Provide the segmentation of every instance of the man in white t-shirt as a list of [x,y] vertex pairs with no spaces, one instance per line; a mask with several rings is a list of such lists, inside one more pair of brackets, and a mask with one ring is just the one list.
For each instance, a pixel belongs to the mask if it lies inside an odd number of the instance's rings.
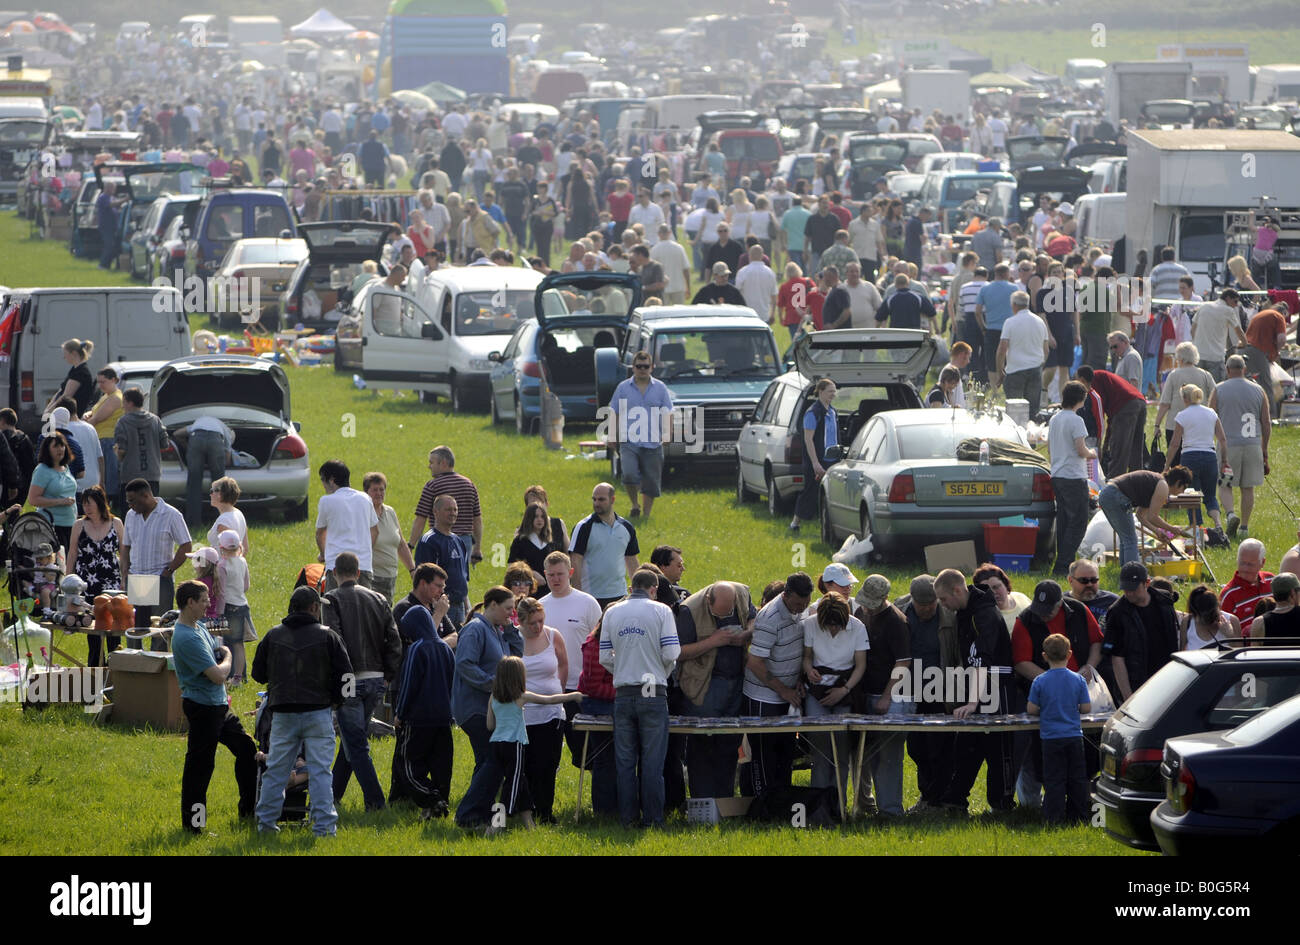
[[627,225],[629,229],[636,223],[642,223],[645,235],[644,241],[648,246],[652,246],[657,242],[659,226],[665,222],[663,210],[659,205],[651,202],[652,193],[649,189],[643,187],[639,189],[637,201],[629,210]]
[[683,304],[691,294],[691,261],[684,248],[672,238],[671,227],[666,223],[659,226],[657,232],[657,240],[650,248],[650,258],[662,267],[667,282],[662,299],[666,305]]
[[449,140],[457,140],[462,136],[469,122],[464,106],[460,105],[453,111],[448,113],[442,120],[442,129]]
[[898,131],[898,121],[886,112],[881,114],[877,121],[877,133],[890,133]]
[[882,304],[881,295],[873,284],[863,279],[860,263],[849,263],[846,267],[846,277],[843,285],[851,299],[851,328],[864,328],[875,327],[875,316]]
[[1029,402],[1029,415],[1031,419],[1037,415],[1041,403],[1042,387],[1042,371],[1049,353],[1051,337],[1044,319],[1029,310],[1029,298],[1027,292],[1017,291],[1010,296],[1012,315],[1003,323],[996,361],[998,374],[1004,378],[1003,383],[1006,399],[1023,398]]
[[548,555],[544,564],[544,574],[550,593],[541,599],[546,615],[546,625],[559,630],[565,644],[568,674],[563,683],[565,692],[577,690],[583,660],[581,650],[584,641],[600,620],[601,608],[593,596],[572,586],[571,581],[572,564],[567,554],[562,551],[555,551]]
[[740,268],[735,277],[735,285],[745,299],[745,303],[760,317],[770,324],[774,324],[777,302],[778,280],[772,269],[763,262],[763,251],[760,245],[750,246],[748,254],[749,262]]
[[1244,342],[1245,338],[1240,326],[1237,290],[1229,288],[1221,292],[1219,300],[1202,305],[1195,314],[1192,339],[1201,357],[1199,366],[1210,373],[1218,383],[1225,379],[1225,363],[1229,341],[1235,346]]
[[1006,122],[1001,116],[1000,109],[994,109],[993,115],[988,121],[988,127],[992,137],[992,145],[994,152],[1005,152],[1008,127]]
[[316,540],[320,553],[318,559],[326,566],[326,591],[339,586],[334,570],[337,556],[344,551],[356,554],[360,565],[360,583],[367,588],[372,587],[373,546],[378,534],[378,518],[369,496],[350,487],[350,471],[342,461],[331,460],[322,464],[318,472],[325,494],[319,501],[316,525]]

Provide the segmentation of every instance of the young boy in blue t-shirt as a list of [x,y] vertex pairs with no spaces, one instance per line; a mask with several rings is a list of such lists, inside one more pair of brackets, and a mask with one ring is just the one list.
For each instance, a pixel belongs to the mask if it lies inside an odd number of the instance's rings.
[[1043,654],[1051,669],[1033,679],[1028,699],[1027,713],[1040,716],[1040,733],[1043,756],[1043,777],[1045,796],[1042,810],[1046,822],[1057,823],[1066,819],[1067,795],[1069,818],[1076,821],[1086,821],[1089,809],[1089,785],[1085,770],[1081,715],[1090,712],[1091,706],[1087,684],[1081,676],[1067,668],[1070,652],[1070,641],[1062,634],[1050,634],[1043,643]]

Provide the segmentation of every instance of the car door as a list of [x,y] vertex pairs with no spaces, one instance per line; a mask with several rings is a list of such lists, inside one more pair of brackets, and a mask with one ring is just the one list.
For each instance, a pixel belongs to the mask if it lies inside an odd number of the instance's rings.
[[838,531],[856,534],[860,526],[859,510],[863,502],[864,486],[868,484],[870,467],[877,458],[888,433],[888,424],[880,417],[875,417],[865,425],[850,445],[845,459],[833,465],[826,471],[824,490],[832,524]]
[[383,286],[376,286],[367,293],[363,303],[362,356],[362,377],[369,385],[380,388],[407,389],[434,391],[438,384],[446,385],[445,373],[439,377],[434,352],[445,347],[445,334],[427,309],[409,295]]
[[[188,355],[192,351],[188,322],[178,290],[169,288],[149,292],[112,293],[108,298],[108,311],[106,357],[112,361],[167,360]],[[167,293],[169,297],[160,300],[154,296]]]
[[774,380],[768,387],[755,407],[751,419],[744,425],[737,443],[737,453],[741,474],[748,485],[755,491],[759,490],[763,483],[763,464],[767,449],[767,438],[768,426],[773,406],[777,399],[782,385],[780,380]]
[[94,341],[97,351],[106,349],[107,324],[103,291],[89,290],[84,294],[55,293],[38,296],[35,317],[24,329],[23,349],[32,355],[34,401],[38,408],[44,405],[60,386],[68,371],[68,366],[63,357],[62,344],[72,338]]
[[489,360],[494,361],[494,365],[489,374],[492,397],[498,417],[505,418],[513,416],[513,403],[516,386],[516,371],[515,362],[523,348],[524,339],[531,333],[531,325],[524,323],[518,328],[498,357],[489,356]]

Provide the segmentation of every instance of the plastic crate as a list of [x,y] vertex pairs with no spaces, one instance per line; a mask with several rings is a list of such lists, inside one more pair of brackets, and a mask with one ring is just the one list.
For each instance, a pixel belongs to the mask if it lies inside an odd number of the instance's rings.
[[1006,526],[984,523],[983,528],[985,550],[988,555],[1011,555],[1016,556],[1025,555],[1032,556],[1036,549],[1038,530],[1037,526]]
[[1202,579],[1202,566],[1200,561],[1196,559],[1181,559],[1179,560],[1161,561],[1151,564],[1148,568],[1149,576],[1154,577],[1163,577],[1177,581],[1197,581]]
[[1032,554],[992,554],[991,558],[993,563],[1009,573],[1026,573],[1030,571],[1033,558]]

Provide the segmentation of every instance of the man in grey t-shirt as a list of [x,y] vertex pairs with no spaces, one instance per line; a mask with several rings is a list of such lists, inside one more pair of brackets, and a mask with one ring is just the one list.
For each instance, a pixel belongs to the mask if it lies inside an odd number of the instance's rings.
[[977,253],[979,257],[979,264],[991,272],[998,263],[1002,261],[1002,248],[1001,221],[997,218],[990,218],[986,226],[972,236],[969,245],[971,251]]
[[[1227,446],[1226,461],[1232,472],[1232,478],[1219,487],[1219,500],[1226,514],[1227,534],[1243,540],[1249,537],[1249,521],[1253,509],[1255,487],[1262,485],[1269,471],[1268,446],[1271,433],[1270,413],[1268,399],[1260,385],[1245,377],[1245,359],[1238,355],[1231,355],[1226,362],[1227,379],[1217,385],[1210,401],[1210,406],[1217,411],[1223,428]],[[1241,516],[1237,516],[1234,511],[1233,485],[1241,490]]]
[[142,478],[149,482],[154,495],[159,493],[161,449],[170,442],[165,428],[157,416],[144,409],[143,393],[139,387],[128,387],[123,392],[123,415],[116,424],[114,434],[114,449],[119,461],[119,480],[123,488],[119,497],[122,508],[126,508],[125,485],[133,479]]
[[1078,380],[1066,384],[1062,392],[1062,409],[1049,420],[1048,440],[1052,482],[1056,505],[1057,558],[1054,575],[1066,575],[1086,532],[1089,513],[1089,495],[1087,473],[1087,460],[1096,458],[1096,452],[1086,445],[1087,431],[1083,420],[1077,412],[1088,396],[1088,388]]
[[1113,372],[1127,381],[1137,390],[1142,391],[1143,364],[1141,355],[1133,347],[1127,334],[1122,331],[1112,331],[1107,338],[1113,364]]

